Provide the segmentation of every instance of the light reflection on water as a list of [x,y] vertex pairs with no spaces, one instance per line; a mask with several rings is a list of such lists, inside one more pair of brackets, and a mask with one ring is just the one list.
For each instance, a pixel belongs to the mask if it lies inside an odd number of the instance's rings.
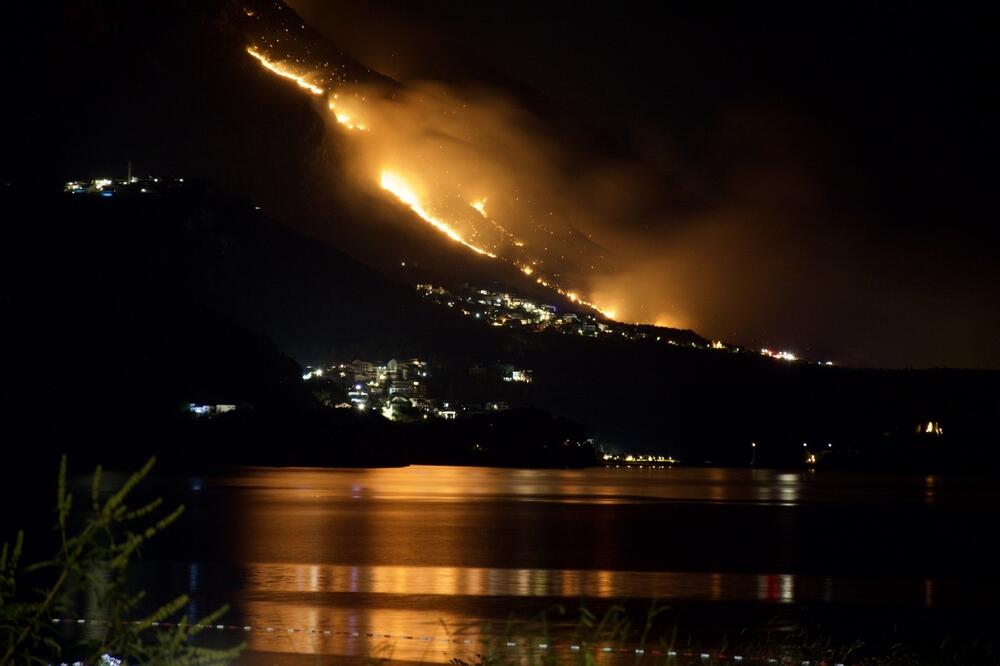
[[[461,611],[463,596],[587,599],[638,599],[755,602],[780,604],[813,603],[818,601],[855,603],[865,597],[849,587],[842,589],[829,577],[816,578],[784,574],[769,575],[678,572],[635,572],[480,568],[255,564],[245,572],[249,597],[238,603],[240,622],[255,627],[247,636],[251,650],[267,652],[370,656],[382,649],[391,649],[394,658],[446,663],[454,657],[473,652],[481,639],[514,637],[525,639],[517,625],[505,627],[502,617],[489,618]],[[865,592],[898,597],[923,595],[925,606],[932,607],[935,581],[927,579],[910,588],[899,581],[864,581]],[[552,635],[568,638],[573,622],[553,622]],[[441,603],[408,605],[409,598],[442,597]],[[360,603],[353,603],[350,594],[359,594]],[[386,599],[381,603],[372,603],[373,597]]]
[[[394,657],[443,663],[460,653],[437,642],[457,632],[474,640],[483,622],[501,620],[519,604],[560,599],[636,599],[773,605],[878,603],[883,599],[909,607],[930,607],[956,597],[953,581],[897,572],[900,551],[893,546],[900,535],[922,546],[926,515],[972,493],[980,504],[996,498],[996,491],[949,483],[939,477],[883,477],[804,472],[682,468],[656,469],[520,470],[459,467],[413,467],[384,469],[243,469],[205,480],[192,513],[205,523],[191,527],[203,545],[203,562],[184,564],[189,591],[233,604],[234,621],[256,627],[247,636],[253,651],[363,656],[391,643]],[[857,563],[870,556],[892,575],[870,574],[846,575],[821,568],[846,557]],[[827,525],[833,537],[819,553],[814,543]],[[378,636],[419,635],[431,641],[379,640]],[[917,512],[900,523],[899,506]]]
[[[449,603],[466,596],[612,599],[633,598],[712,600],[753,600],[784,603],[795,603],[795,576],[706,573],[638,572],[525,569],[494,569],[451,567],[355,566],[299,564],[256,564],[248,566],[244,576],[251,597],[240,603],[241,621],[255,628],[248,636],[251,650],[319,654],[366,655],[391,645],[394,657],[444,662],[473,648],[462,642],[469,639],[473,646],[485,636],[499,636],[504,627],[485,630],[484,619],[448,609]],[[433,609],[404,607],[407,596],[445,596],[449,600]],[[344,593],[386,595],[387,605],[352,604],[350,597],[322,597]]]
[[[246,619],[256,629],[246,635],[248,649],[252,651],[351,656],[388,657],[431,663],[445,663],[474,649],[486,635],[481,626],[468,624],[468,618],[445,609],[432,614],[422,611],[397,608],[365,608],[327,605],[313,606],[254,600],[245,605]],[[467,648],[464,640],[471,641]]]
[[595,570],[507,569],[464,567],[407,566],[380,565],[363,566],[263,563],[246,565],[245,580],[251,590],[268,593],[352,593],[410,595],[600,598],[711,599],[750,600],[794,602],[794,575],[727,574],[688,572],[642,572]]
[[908,478],[867,476],[867,483],[845,483],[849,475],[805,471],[787,472],[757,469],[688,468],[646,469],[595,468],[580,470],[537,470],[428,466],[412,466],[403,468],[332,470],[309,468],[256,468],[241,470],[239,474],[212,479],[212,484],[284,497],[417,500],[424,502],[461,500],[466,502],[501,498],[509,500],[570,503],[613,504],[671,500],[678,501],[766,503],[793,505],[803,502],[899,501],[921,495],[931,504],[934,500],[936,478],[930,475],[919,484]]

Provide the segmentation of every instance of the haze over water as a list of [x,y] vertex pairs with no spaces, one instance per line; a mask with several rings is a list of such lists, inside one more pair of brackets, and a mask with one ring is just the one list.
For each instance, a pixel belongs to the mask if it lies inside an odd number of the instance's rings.
[[240,469],[215,477],[191,480],[187,515],[174,538],[149,555],[142,569],[151,586],[192,594],[195,615],[225,602],[232,605],[231,622],[254,627],[243,636],[252,652],[355,656],[386,650],[395,658],[442,662],[468,651],[486,622],[500,635],[509,616],[525,621],[558,601],[574,609],[582,597],[595,608],[616,599],[655,599],[674,604],[704,606],[742,628],[768,616],[771,623],[802,605],[875,611],[892,606],[918,611],[985,605],[1000,588],[983,532],[1000,494],[984,482],[929,476],[881,476],[823,472],[683,468],[659,469],[524,470],[458,467],[409,467],[386,469]]

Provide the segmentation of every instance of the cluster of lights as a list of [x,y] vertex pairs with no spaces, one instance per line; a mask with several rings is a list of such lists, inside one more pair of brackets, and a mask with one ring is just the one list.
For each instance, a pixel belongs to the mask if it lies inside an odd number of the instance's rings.
[[[792,362],[801,361],[800,357],[791,352],[787,351],[772,350],[768,348],[764,348],[759,351],[761,355],[778,360]],[[829,367],[834,365],[834,361],[817,361],[815,364]],[[713,349],[723,349],[727,348],[720,342],[711,344]]]
[[533,383],[533,375],[531,370],[514,370],[508,375],[504,376],[503,380],[506,382],[529,383]]
[[645,455],[625,454],[625,455],[605,453],[602,457],[602,460],[607,463],[623,463],[640,465],[647,464],[675,464],[679,461],[671,456],[657,455]]
[[155,177],[148,177],[141,178],[133,176],[127,178],[119,179],[99,178],[88,181],[68,181],[63,185],[64,192],[77,195],[82,194],[94,194],[107,198],[113,197],[116,192],[121,192],[124,188],[144,194],[157,191],[162,186],[171,187],[184,183],[184,178],[177,178],[163,179],[163,185],[160,185],[162,179]]
[[[320,368],[308,367],[301,378],[306,382],[329,375],[336,378],[345,387],[347,401],[334,405],[334,409],[354,409],[362,412],[371,410],[390,420],[412,420],[416,418],[427,420],[432,417],[444,419],[456,419],[460,411],[471,414],[505,411],[509,408],[506,402],[488,402],[483,405],[456,405],[425,397],[427,386],[424,382],[429,375],[427,362],[417,359],[411,359],[404,361],[391,361],[384,365],[358,360],[351,364],[341,363]],[[533,379],[531,369],[514,370],[505,379],[509,381],[532,383]],[[348,381],[349,373],[354,374]]]
[[918,425],[917,432],[921,434],[936,435],[938,436],[943,435],[943,429],[940,423],[935,421],[929,421],[925,424]]
[[799,359],[797,355],[787,351],[776,351],[765,348],[760,351],[761,355],[780,360],[789,361],[798,361]]
[[[496,293],[481,289],[467,294],[450,292],[430,284],[417,284],[416,289],[437,303],[459,309],[463,315],[486,320],[493,326],[503,326],[507,324],[534,326],[537,332],[551,327],[562,333],[598,336],[602,334],[618,336],[631,340],[645,339],[650,337],[640,326],[613,321],[603,321],[593,314],[567,311],[557,316],[558,307],[550,304],[539,305],[525,299],[501,292]],[[573,292],[571,296],[577,304],[588,305]],[[486,311],[476,311],[479,306],[486,306]],[[614,313],[605,311],[604,315],[610,318]],[[663,338],[658,336],[654,339],[658,342]],[[666,340],[671,344],[678,344],[672,340]]]

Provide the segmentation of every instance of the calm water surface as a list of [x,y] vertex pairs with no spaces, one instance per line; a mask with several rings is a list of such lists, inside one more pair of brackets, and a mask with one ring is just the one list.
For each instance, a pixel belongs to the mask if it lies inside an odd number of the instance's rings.
[[677,468],[655,469],[526,470],[420,466],[397,469],[237,469],[213,477],[186,479],[188,513],[170,541],[148,555],[143,574],[163,595],[183,589],[192,595],[196,614],[226,602],[233,607],[228,622],[254,627],[244,637],[253,653],[314,655],[360,655],[387,648],[397,658],[447,662],[489,622],[500,627],[511,616],[524,618],[558,601],[648,599],[723,610],[740,627],[803,605],[846,609],[931,609],[989,605],[1000,590],[991,539],[1000,493],[990,482],[925,476],[880,476],[819,472]]

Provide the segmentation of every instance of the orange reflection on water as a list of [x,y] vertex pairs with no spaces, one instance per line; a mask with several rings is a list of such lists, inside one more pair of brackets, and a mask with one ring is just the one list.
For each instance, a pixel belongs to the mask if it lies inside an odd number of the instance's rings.
[[480,627],[466,625],[463,616],[440,610],[430,613],[424,611],[394,608],[365,608],[278,602],[265,600],[249,600],[243,605],[247,623],[255,628],[247,634],[247,646],[250,651],[401,659],[432,663],[445,663],[474,649],[481,642]]
[[[636,469],[594,468],[579,470],[541,470],[427,466],[350,470],[250,468],[232,476],[215,479],[219,484],[248,490],[257,495],[283,501],[345,499],[363,500],[476,501],[500,498],[517,501],[604,504],[622,504],[666,500],[795,504],[801,502],[805,490],[824,490],[822,483],[806,488],[800,473],[784,473],[767,470],[674,468],[666,469]],[[840,496],[825,495],[820,499],[846,501],[850,497],[839,488]]]
[[[935,580],[890,578],[862,581],[791,575],[784,555],[795,555],[795,513],[778,507],[808,503],[931,501],[943,503],[949,487],[933,477],[869,482],[822,472],[813,475],[768,470],[662,469],[521,470],[453,467],[412,467],[388,469],[247,469],[207,481],[207,488],[235,501],[224,528],[232,531],[231,561],[237,562],[238,597],[229,599],[242,623],[253,626],[247,637],[253,650],[365,656],[391,645],[395,658],[442,663],[461,654],[442,640],[461,629],[474,641],[483,618],[506,618],[512,609],[553,603],[554,599],[640,599],[793,603],[853,603],[874,598],[904,598],[926,606],[946,606],[951,592]],[[713,548],[757,549],[757,533],[738,529],[717,539],[696,520],[722,514],[722,504],[769,505],[763,512],[782,518],[778,554],[753,573],[725,573],[725,563],[704,563],[692,557],[622,557],[626,549],[659,548],[666,542],[695,553]],[[425,636],[429,641],[397,640],[396,634]],[[688,571],[711,565],[724,572]],[[676,570],[621,570],[627,567]],[[761,543],[774,532],[761,532]]]
[[924,482],[924,497],[925,503],[930,505],[935,503],[936,499],[936,490],[937,480],[934,475],[926,475]]
[[[571,569],[514,569],[469,567],[372,565],[364,566],[262,563],[247,565],[246,587],[256,593],[346,593],[410,595],[550,597],[694,599],[716,599],[720,598],[767,599],[770,595],[761,595],[757,576],[752,575],[688,572],[622,571]],[[782,591],[776,600],[791,601],[792,575],[777,576]]]
[[[443,664],[462,654],[473,654],[480,641],[498,637],[503,627],[489,628],[459,610],[463,598],[506,597],[615,599],[636,598],[718,600],[722,598],[794,603],[795,578],[788,575],[763,576],[748,574],[583,570],[515,569],[378,565],[366,566],[264,563],[247,565],[245,584],[249,596],[240,606],[244,622],[255,629],[248,634],[249,648],[253,651],[388,657]],[[431,597],[450,599],[444,603],[411,604],[410,600]],[[374,604],[370,595],[384,595]]]

